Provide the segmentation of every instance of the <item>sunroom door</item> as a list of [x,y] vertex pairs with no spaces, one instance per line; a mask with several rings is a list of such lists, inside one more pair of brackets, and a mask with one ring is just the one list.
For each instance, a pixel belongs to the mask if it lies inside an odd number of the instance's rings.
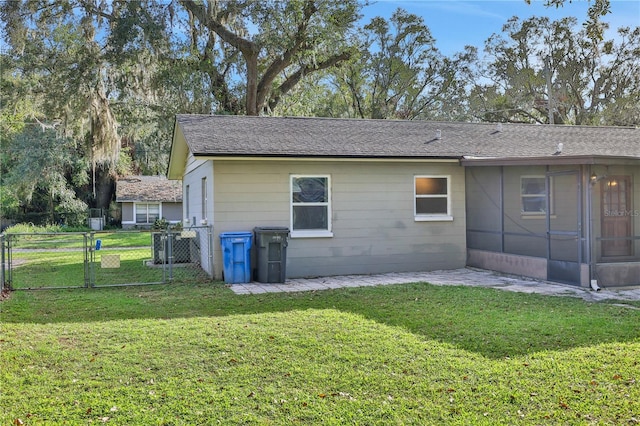
[[578,171],[550,172],[546,175],[547,196],[547,205],[550,206],[546,210],[548,240],[548,265],[547,276],[549,280],[563,282],[568,284],[579,285],[581,280],[580,272],[581,254],[581,225],[582,221],[580,176]]
[[632,212],[631,195],[632,189],[630,176],[612,176],[601,181],[601,191],[602,195],[601,210],[601,256],[605,258],[633,256],[633,251],[632,238],[633,234],[632,229]]

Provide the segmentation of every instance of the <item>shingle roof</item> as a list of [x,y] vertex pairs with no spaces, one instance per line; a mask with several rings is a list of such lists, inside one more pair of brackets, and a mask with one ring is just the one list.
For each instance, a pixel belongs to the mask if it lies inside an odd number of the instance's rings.
[[182,185],[180,181],[170,180],[163,176],[144,176],[139,175],[135,176],[128,176],[118,179],[116,183],[116,202],[182,202]]
[[615,127],[509,124],[446,122],[279,117],[222,116],[210,115],[177,115],[175,128],[182,132],[191,153],[196,156],[342,157],[349,158],[461,158],[465,157],[502,158],[524,158],[553,157],[559,143],[563,144],[561,156],[604,156],[640,158],[640,129]]

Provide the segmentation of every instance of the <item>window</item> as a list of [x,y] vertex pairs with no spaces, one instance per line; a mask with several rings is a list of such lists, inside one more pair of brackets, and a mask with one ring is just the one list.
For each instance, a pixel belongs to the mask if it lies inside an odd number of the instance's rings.
[[414,179],[414,196],[415,200],[414,207],[414,215],[416,221],[454,220],[451,215],[450,180],[450,176],[416,176]]
[[186,185],[185,192],[184,202],[185,206],[185,218],[188,222],[190,219],[190,185]]
[[204,225],[205,224],[207,219],[207,181],[206,177],[205,177],[201,179],[201,203],[202,201],[201,210],[201,221]]
[[521,176],[521,211],[523,215],[545,215],[547,210],[546,179],[544,176]]
[[330,176],[309,176],[295,175],[291,177],[291,237],[327,237],[332,236],[331,229],[330,184]]
[[148,224],[153,223],[160,218],[160,205],[156,203],[152,204],[152,203],[147,204],[141,203],[135,203],[135,215],[137,224]]

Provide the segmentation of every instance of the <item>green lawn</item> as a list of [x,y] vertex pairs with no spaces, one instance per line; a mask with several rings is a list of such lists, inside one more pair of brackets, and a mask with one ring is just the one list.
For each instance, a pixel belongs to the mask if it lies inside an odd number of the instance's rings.
[[578,299],[513,293],[490,289],[432,286],[424,283],[303,293],[237,296],[220,283],[212,284],[17,292],[0,304],[2,324],[0,346],[0,424],[77,424],[102,423],[124,425],[271,424],[388,425],[423,424],[636,424],[640,419],[640,310],[614,304],[588,303]]
[[[85,265],[84,238],[83,234],[39,234],[12,236],[12,264],[11,285],[12,289],[31,289],[73,287],[84,287],[90,282],[95,286],[118,285],[134,283],[151,283],[205,279],[207,274],[197,265],[175,264],[169,277],[168,266],[164,271],[162,265],[153,263],[152,234],[145,232],[105,232],[95,234],[93,243],[87,245],[95,248],[95,240],[101,239],[101,250],[91,250],[89,257],[93,256],[94,262]],[[116,255],[120,261],[117,267],[103,267],[102,257],[106,255]],[[185,255],[184,251],[175,254],[180,257]],[[158,239],[156,248],[162,247]]]
[[[119,231],[115,232],[101,231],[100,232],[70,233],[40,233],[8,234],[6,237],[11,239],[12,247],[20,249],[36,249],[40,250],[82,248],[85,246],[85,234],[86,236],[86,245],[95,245],[95,241],[100,239],[104,247],[135,247],[150,246],[151,242],[151,231]],[[91,234],[93,234],[93,242],[91,239]]]
[[[84,251],[53,251],[49,252],[31,251],[13,253],[13,260],[14,266],[12,287],[15,289],[65,287],[83,287],[85,282]],[[93,267],[96,285],[103,285],[133,283],[146,283],[161,282],[163,278],[162,268],[148,266],[148,261],[152,255],[149,247],[115,250],[103,250],[94,252],[95,262]],[[118,255],[120,263],[119,268],[102,268],[101,257],[105,253]]]

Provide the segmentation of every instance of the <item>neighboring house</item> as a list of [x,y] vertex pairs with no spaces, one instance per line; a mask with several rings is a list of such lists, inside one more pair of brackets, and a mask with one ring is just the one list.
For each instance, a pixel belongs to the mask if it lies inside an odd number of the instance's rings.
[[[168,175],[169,179],[182,179],[185,194],[184,215],[190,223],[214,225],[214,236],[231,231],[249,231],[258,226],[286,226],[292,231],[287,251],[287,278],[295,277],[452,269],[467,265],[583,286],[613,286],[640,285],[640,129],[627,128],[378,120],[181,115],[176,118]],[[214,245],[214,277],[222,278],[222,261],[219,243]]]
[[116,201],[121,206],[122,228],[151,228],[156,220],[163,218],[170,223],[182,223],[182,183],[174,180],[169,180],[164,176],[128,176],[116,180]]

